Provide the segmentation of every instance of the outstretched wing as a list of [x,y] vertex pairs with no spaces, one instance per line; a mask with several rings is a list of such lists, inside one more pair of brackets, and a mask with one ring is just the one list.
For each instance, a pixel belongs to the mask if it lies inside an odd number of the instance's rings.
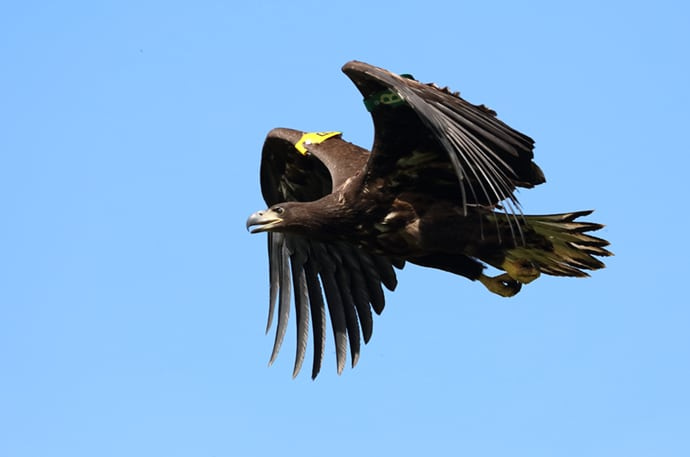
[[473,105],[447,89],[442,89],[433,84],[423,84],[407,76],[400,76],[383,69],[360,62],[354,61],[346,64],[342,69],[363,94],[365,103],[373,118],[375,129],[375,139],[367,171],[370,181],[387,176],[390,183],[433,195],[454,193],[467,211],[467,205],[495,206],[502,203],[512,214],[520,210],[514,191],[516,186],[531,187],[545,181],[543,173],[533,161],[533,140],[497,119],[496,113],[482,105]]
[[[314,351],[312,371],[312,379],[319,374],[323,357],[326,329],[326,309],[329,315],[334,335],[338,373],[342,372],[346,359],[349,340],[352,365],[356,365],[360,352],[360,339],[368,342],[372,334],[373,322],[371,308],[378,314],[383,310],[385,304],[382,285],[393,291],[398,280],[389,259],[368,253],[357,247],[343,242],[323,242],[292,234],[268,233],[270,296],[267,332],[271,327],[277,304],[277,328],[270,363],[276,358],[285,335],[291,310],[291,296],[294,295],[297,336],[296,354],[293,377],[300,371],[306,352],[310,318],[312,323]],[[306,136],[304,132],[288,129],[273,129],[268,135],[263,147],[261,167],[261,184],[263,197],[269,206],[286,201],[313,201],[326,195],[365,165],[369,155],[367,151],[344,141],[334,134],[323,141]]]

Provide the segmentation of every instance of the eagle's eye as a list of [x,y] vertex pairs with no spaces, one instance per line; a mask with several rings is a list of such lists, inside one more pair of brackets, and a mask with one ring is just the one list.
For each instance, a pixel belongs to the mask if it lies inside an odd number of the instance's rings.
[[276,213],[280,215],[281,214],[284,212],[284,208],[282,207],[276,207],[274,210]]

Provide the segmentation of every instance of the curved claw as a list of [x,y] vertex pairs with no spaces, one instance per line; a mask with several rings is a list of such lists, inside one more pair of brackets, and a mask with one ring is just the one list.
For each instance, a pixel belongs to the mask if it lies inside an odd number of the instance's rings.
[[537,265],[533,262],[524,258],[514,259],[506,258],[501,267],[509,276],[523,284],[527,284],[538,278],[540,275],[540,271]]
[[505,273],[494,277],[490,277],[483,274],[477,279],[490,291],[504,297],[511,297],[517,294],[521,290],[522,284],[514,279],[509,274]]

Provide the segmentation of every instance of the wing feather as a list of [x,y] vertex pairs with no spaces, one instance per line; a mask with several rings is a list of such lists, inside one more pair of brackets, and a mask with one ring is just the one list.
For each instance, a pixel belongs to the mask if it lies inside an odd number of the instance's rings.
[[310,259],[305,265],[305,272],[309,296],[309,302],[311,310],[314,348],[313,350],[312,379],[315,379],[320,371],[324,353],[326,328],[325,303],[323,299],[321,284],[319,280],[316,266],[314,261]]
[[385,298],[381,285],[383,281],[373,259],[377,256],[362,255],[358,257],[362,270],[369,272],[365,277],[369,297],[369,301],[376,314],[381,314],[385,305]]
[[[319,275],[322,282],[328,306],[328,310],[334,336],[336,352],[337,371],[340,375],[345,365],[347,350],[347,330],[344,306],[340,290],[335,277],[335,266],[331,261],[321,269]],[[326,252],[322,254],[316,254],[326,258]]]
[[353,248],[348,247],[344,251],[343,259],[345,263],[345,267],[350,275],[352,300],[353,300],[361,327],[364,342],[367,343],[371,337],[373,330],[373,318],[369,302],[369,297],[366,280],[361,268],[357,253]]
[[306,353],[307,343],[309,332],[309,298],[306,274],[304,268],[307,258],[308,249],[304,240],[300,238],[289,239],[295,246],[290,249],[290,264],[292,276],[295,302],[295,311],[297,338],[295,362],[293,370],[293,378],[299,373]]
[[274,362],[282,344],[286,331],[290,313],[290,295],[291,291],[290,278],[289,255],[286,243],[282,243],[280,247],[278,270],[279,283],[278,306],[278,320],[274,344],[271,356],[269,360],[269,365]]
[[278,269],[281,262],[280,258],[281,256],[280,249],[281,251],[284,234],[280,233],[268,233],[269,273],[269,281],[270,285],[269,294],[269,307],[266,330],[266,334],[270,330],[275,312],[275,306],[280,283],[279,273]]
[[336,260],[335,278],[343,305],[343,309],[344,313],[351,356],[351,363],[354,368],[359,358],[360,352],[360,334],[355,302],[350,271],[344,260],[348,255],[348,246],[340,243],[329,246],[329,251],[332,258]]

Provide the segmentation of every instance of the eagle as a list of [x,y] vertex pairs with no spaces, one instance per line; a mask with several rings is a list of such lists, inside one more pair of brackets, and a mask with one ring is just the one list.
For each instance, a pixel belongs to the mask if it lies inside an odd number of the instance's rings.
[[[499,120],[495,112],[485,106],[471,104],[447,88],[419,82],[410,75],[401,75],[358,61],[351,61],[341,68],[361,92],[376,129],[371,151],[344,140],[340,132],[310,132],[278,127],[269,132],[263,146],[260,170],[261,191],[268,208],[251,214],[245,224],[252,233],[267,232],[270,288],[267,333],[271,328],[277,304],[277,329],[269,365],[276,359],[286,333],[293,295],[297,338],[293,377],[298,375],[305,357],[311,325],[313,337],[312,380],[319,374],[323,359],[328,314],[335,342],[337,374],[343,373],[349,347],[351,366],[357,365],[362,339],[366,344],[373,334],[373,312],[380,314],[385,306],[384,287],[393,292],[397,283],[395,269],[402,269],[407,262],[456,274],[482,284],[491,292],[508,298],[542,274],[583,278],[587,272],[605,267],[597,257],[609,256],[608,241],[589,234],[604,225],[579,220],[593,211],[580,211],[543,215],[524,215],[515,194],[516,187],[529,188],[545,182],[544,174],[533,160],[534,140]],[[485,274],[487,265],[503,272],[495,276]]]

